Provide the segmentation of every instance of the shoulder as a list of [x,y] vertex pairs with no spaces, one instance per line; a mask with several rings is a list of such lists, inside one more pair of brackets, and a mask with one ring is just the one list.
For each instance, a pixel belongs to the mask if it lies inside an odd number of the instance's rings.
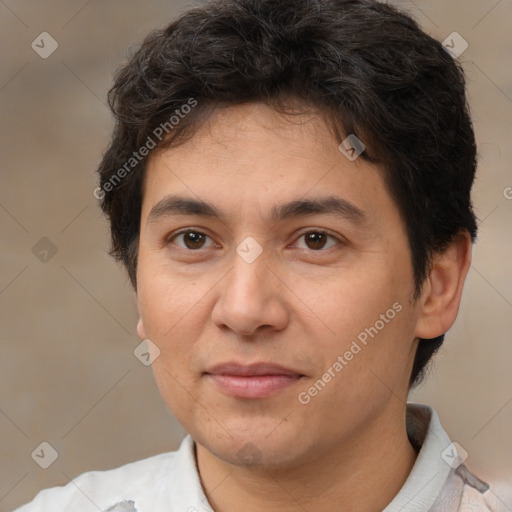
[[498,512],[500,505],[496,495],[492,491],[489,485],[473,474],[465,465],[461,465],[457,469],[456,473],[463,483],[460,505],[458,512]]
[[172,474],[173,466],[178,452],[167,452],[121,466],[110,470],[86,472],[75,478],[65,485],[51,488],[40,491],[33,501],[15,510],[14,512],[41,512],[49,510],[79,510],[83,512],[95,512],[107,510],[114,504],[125,501],[127,496],[141,499],[141,496],[151,494],[162,480]]

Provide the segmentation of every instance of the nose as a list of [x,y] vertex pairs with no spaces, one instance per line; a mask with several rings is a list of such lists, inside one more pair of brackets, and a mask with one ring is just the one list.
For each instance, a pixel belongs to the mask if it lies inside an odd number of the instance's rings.
[[272,268],[264,254],[260,255],[256,260],[249,263],[235,253],[233,259],[233,267],[217,286],[218,296],[212,312],[212,320],[219,328],[224,330],[228,329],[240,335],[247,336],[256,336],[263,331],[269,332],[283,330],[289,321],[289,311],[286,305],[287,288],[279,272]]

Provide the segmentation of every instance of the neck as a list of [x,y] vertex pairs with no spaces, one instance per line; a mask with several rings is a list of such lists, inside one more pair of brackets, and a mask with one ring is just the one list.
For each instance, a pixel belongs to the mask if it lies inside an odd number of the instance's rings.
[[247,512],[295,512],[301,508],[310,512],[341,512],[346,511],[371,512],[384,509],[397,494],[407,478],[416,459],[416,453],[408,441],[405,422],[405,410],[401,415],[394,412],[395,421],[391,422],[381,416],[364,430],[330,449],[328,453],[320,453],[307,463],[280,469],[239,467],[226,462],[216,457],[200,445],[196,444],[197,462],[203,487],[214,512],[238,512],[242,509]]

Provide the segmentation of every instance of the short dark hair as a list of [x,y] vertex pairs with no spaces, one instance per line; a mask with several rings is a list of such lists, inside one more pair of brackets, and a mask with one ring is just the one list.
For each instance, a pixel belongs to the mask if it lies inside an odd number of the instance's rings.
[[[285,114],[298,99],[304,110],[312,108],[322,112],[340,143],[349,134],[355,134],[367,146],[361,157],[380,166],[390,194],[396,202],[405,222],[410,247],[415,286],[414,301],[418,298],[423,282],[428,276],[433,255],[444,250],[465,229],[475,241],[477,228],[470,193],[476,170],[476,144],[466,96],[464,72],[438,41],[426,34],[410,16],[387,4],[371,0],[213,0],[191,10],[163,29],[151,32],[125,65],[118,70],[108,100],[116,121],[111,142],[99,166],[101,207],[110,220],[112,245],[111,254],[126,266],[132,285],[136,288],[136,273],[143,179],[147,158],[137,153],[145,145],[160,150],[187,141],[216,108],[248,102],[262,102]],[[410,380],[410,387],[422,381],[427,364],[444,340],[444,334],[431,340],[420,339]],[[162,126],[169,128],[171,115],[177,116],[192,99],[198,104],[161,137]]]

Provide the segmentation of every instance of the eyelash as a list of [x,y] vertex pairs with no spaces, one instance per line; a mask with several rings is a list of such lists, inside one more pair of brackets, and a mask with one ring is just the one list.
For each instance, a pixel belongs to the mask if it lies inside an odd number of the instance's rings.
[[[295,240],[296,241],[305,235],[313,233],[318,234],[322,234],[337,241],[339,245],[346,245],[347,243],[339,238],[322,229],[308,229],[310,230],[301,233]],[[211,239],[207,234],[192,228],[188,228],[172,234],[166,240],[166,245],[171,245],[171,242],[179,236],[184,234],[193,233],[206,236]],[[175,246],[179,249],[189,252],[199,252],[204,248],[194,249],[190,249],[183,247]],[[325,252],[334,247],[322,248],[317,250],[311,249],[308,251],[315,253]],[[307,250],[306,248],[301,250]]]

